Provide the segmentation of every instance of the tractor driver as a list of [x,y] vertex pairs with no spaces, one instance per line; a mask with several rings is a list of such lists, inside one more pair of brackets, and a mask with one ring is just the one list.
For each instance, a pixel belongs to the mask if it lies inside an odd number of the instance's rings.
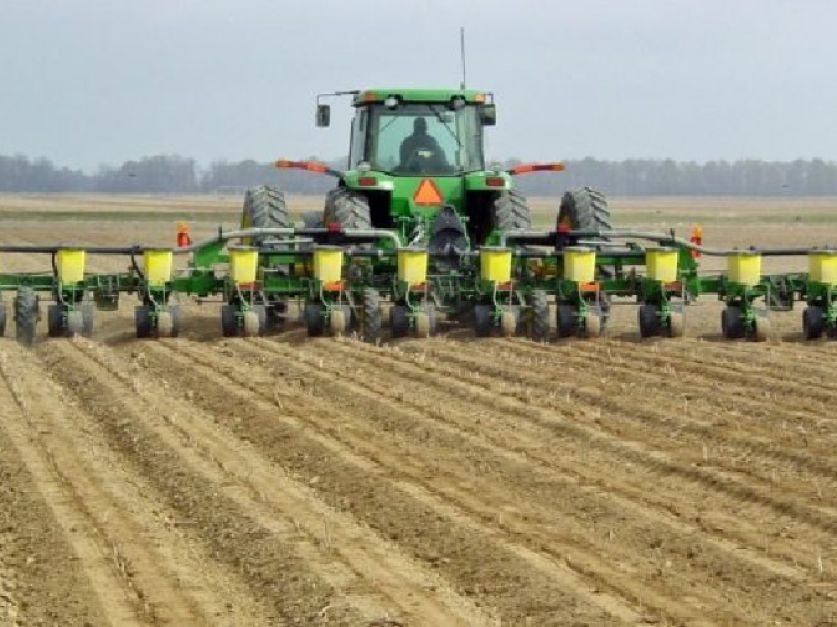
[[423,163],[436,168],[444,168],[448,165],[444,153],[435,138],[427,132],[427,120],[422,117],[415,117],[413,133],[403,140],[400,147],[400,165],[403,170],[415,170],[420,168]]

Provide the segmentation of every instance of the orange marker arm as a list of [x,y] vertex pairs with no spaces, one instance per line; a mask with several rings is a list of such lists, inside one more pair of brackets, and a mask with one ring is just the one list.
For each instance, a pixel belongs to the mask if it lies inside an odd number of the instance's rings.
[[275,162],[274,166],[279,169],[300,169],[312,172],[338,177],[342,176],[340,172],[331,168],[327,165],[322,163],[311,161],[295,161],[280,159]]
[[561,171],[565,170],[565,164],[558,162],[554,162],[552,163],[540,163],[522,164],[512,168],[507,171],[510,175],[529,174],[527,173],[546,171]]

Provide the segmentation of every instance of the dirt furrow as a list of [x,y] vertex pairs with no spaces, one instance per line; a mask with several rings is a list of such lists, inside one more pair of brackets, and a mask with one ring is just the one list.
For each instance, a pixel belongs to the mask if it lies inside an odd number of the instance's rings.
[[[548,408],[555,403],[556,390],[588,406],[622,416],[617,428],[622,436],[635,437],[628,423],[650,440],[656,435],[655,446],[675,450],[679,445],[681,454],[701,464],[714,463],[731,472],[742,473],[790,491],[802,491],[821,500],[831,492],[837,472],[837,463],[832,454],[832,446],[826,438],[800,437],[795,428],[789,438],[779,438],[776,425],[763,426],[756,420],[746,419],[747,413],[734,410],[722,411],[715,397],[702,397],[696,394],[669,394],[658,383],[664,372],[631,372],[629,367],[623,371],[611,363],[601,366],[595,374],[588,374],[589,364],[585,358],[562,353],[560,357],[562,376],[558,378],[548,372],[542,354],[528,352],[528,347],[510,351],[505,344],[482,344],[478,354],[438,342],[401,346],[405,352],[417,355],[432,355],[447,363],[457,364],[466,369],[476,368],[519,396],[525,393],[527,400]],[[788,422],[792,418],[775,407],[770,422]],[[646,428],[649,422],[660,426],[652,433]],[[500,367],[485,359],[489,355],[495,357]],[[789,432],[787,426],[778,433]]]
[[[585,574],[601,582],[621,589],[623,595],[639,594],[639,599],[644,605],[667,607],[660,597],[659,588],[676,588],[677,576],[666,570],[665,585],[644,578],[642,593],[618,578],[612,568],[598,564],[591,556],[607,552],[616,556],[624,568],[631,564],[630,581],[642,580],[640,573],[650,569],[647,560],[636,553],[622,551],[606,539],[592,540],[575,536],[569,531],[590,523],[588,512],[595,512],[595,524],[601,529],[620,527],[621,542],[628,546],[659,530],[660,519],[625,522],[625,511],[609,514],[607,502],[587,494],[589,490],[573,486],[560,476],[545,476],[518,457],[516,466],[506,461],[511,456],[487,454],[484,446],[467,439],[438,436],[439,424],[426,428],[421,413],[406,411],[408,393],[398,393],[405,387],[392,380],[383,382],[404,398],[404,402],[382,403],[380,394],[359,394],[357,387],[348,386],[337,371],[333,377],[327,373],[318,376],[317,368],[325,368],[326,359],[314,355],[312,366],[300,374],[299,366],[307,358],[291,352],[278,362],[271,354],[255,361],[245,355],[252,350],[248,344],[231,343],[232,357],[247,359],[248,372],[254,373],[260,364],[279,363],[276,378],[303,376],[309,380],[313,395],[325,389],[324,401],[332,395],[331,412],[345,410],[353,415],[352,430],[359,429],[359,421],[370,422],[368,432],[358,436],[372,440],[378,432],[379,450],[401,449],[398,454],[404,459],[401,470],[406,473],[410,464],[417,465],[412,481],[418,481],[426,468],[445,469],[445,486],[453,484],[457,489],[443,488],[446,499],[455,499],[459,506],[473,511],[475,516],[489,519],[494,515],[489,508],[478,505],[480,497],[504,512],[500,521],[493,523],[520,541],[544,550],[564,553]],[[667,536],[666,555],[678,560],[690,551],[684,538],[676,539],[679,530],[675,530],[675,537]],[[799,572],[751,555],[750,565],[761,569],[770,563],[768,578]],[[727,553],[710,555],[710,551],[703,553],[701,558],[713,573],[721,572],[731,556]],[[555,517],[574,517],[577,510],[584,519],[581,524],[563,519],[560,537],[548,530]],[[693,577],[677,594],[689,596],[695,603],[702,595]],[[354,362],[358,377],[372,380],[379,374]],[[532,503],[561,503],[545,510]],[[403,443],[410,439],[418,440],[413,447]],[[464,494],[461,486],[476,483]],[[328,352],[329,343],[316,344]],[[254,381],[254,389],[266,387]],[[687,564],[693,570],[697,564]]]
[[607,426],[618,424],[622,417],[618,414],[606,415],[597,407],[592,408],[581,406],[570,399],[557,397],[553,407],[549,409],[532,405],[529,393],[521,397],[504,390],[502,381],[480,376],[472,371],[450,366],[442,362],[412,358],[384,349],[359,344],[352,349],[369,355],[366,359],[384,362],[394,370],[402,372],[404,377],[423,379],[435,388],[456,395],[463,395],[471,401],[490,409],[500,409],[551,429],[558,436],[572,439],[645,465],[650,470],[689,479],[705,488],[722,491],[738,499],[745,499],[766,505],[777,514],[790,514],[820,528],[829,535],[836,524],[832,514],[821,507],[811,507],[806,501],[787,497],[764,487],[759,483],[747,482],[746,477],[691,463],[689,459],[681,461],[680,456],[648,446],[641,440],[622,439],[617,430],[608,431]]
[[0,623],[12,625],[61,623],[90,624],[104,621],[128,625],[145,623],[151,617],[143,612],[139,599],[129,593],[114,566],[117,554],[110,555],[95,530],[90,528],[83,511],[78,508],[64,469],[59,466],[50,448],[44,446],[43,427],[33,421],[29,400],[25,398],[16,378],[11,378],[9,361],[16,349],[11,343],[3,342],[0,358],[0,454],[0,610]]
[[[834,465],[816,455],[774,447],[765,436],[760,439],[745,433],[746,437],[739,436],[738,422],[731,421],[730,433],[720,434],[720,427],[728,425],[707,411],[704,419],[693,417],[693,410],[680,395],[672,398],[664,387],[654,386],[644,390],[644,394],[633,398],[636,389],[624,388],[623,395],[616,397],[605,390],[590,386],[597,380],[607,383],[606,372],[600,369],[592,378],[587,367],[570,369],[568,380],[560,382],[543,375],[515,372],[483,359],[483,351],[448,348],[438,343],[429,350],[445,356],[440,360],[426,360],[421,357],[428,349],[419,347],[411,351],[420,357],[410,359],[415,367],[469,384],[496,391],[503,390],[510,397],[544,409],[575,406],[581,410],[576,417],[593,423],[595,427],[631,442],[645,438],[659,450],[668,449],[672,453],[709,471],[715,464],[729,481],[772,489],[782,480],[783,473],[809,482],[809,493],[816,493],[822,501],[822,488],[830,485],[835,474]],[[824,516],[836,516],[837,511],[823,504],[813,509],[826,526],[831,525]],[[664,433],[643,428],[648,419],[664,428]],[[475,377],[473,368],[477,368],[484,377]],[[623,385],[618,378],[612,378],[613,385]],[[559,395],[550,389],[550,385],[560,390]],[[514,361],[507,351],[505,360]],[[539,378],[542,384],[537,385],[534,380]]]
[[76,355],[70,351],[71,359],[64,359],[67,340],[47,342],[37,350],[38,357],[47,358],[36,362],[30,353],[22,353],[18,362],[27,364],[27,375],[21,385],[29,386],[29,398],[38,398],[37,415],[49,430],[60,466],[65,469],[79,503],[117,560],[119,571],[146,611],[158,622],[189,624],[215,622],[253,625],[264,624],[269,614],[249,593],[243,583],[216,565],[200,544],[189,539],[183,531],[190,525],[175,511],[165,506],[163,497],[116,452],[112,450],[97,418],[88,414],[70,391],[57,386],[45,370],[51,364],[58,370],[75,367]]
[[[649,362],[678,372],[697,368],[697,372],[714,375],[725,381],[762,390],[770,386],[785,393],[795,393],[802,389],[812,392],[818,400],[829,401],[828,394],[837,391],[837,386],[833,382],[834,360],[821,359],[829,354],[806,348],[795,349],[802,352],[790,352],[782,349],[782,344],[773,343],[753,345],[742,351],[731,350],[736,344],[719,344],[705,341],[683,342],[661,339],[642,342],[634,342],[619,340],[607,340],[603,342],[577,342],[573,341],[541,348],[564,348],[570,351],[582,353],[589,358],[593,355],[610,359],[615,355],[644,365]],[[798,368],[789,367],[789,356],[797,356]],[[832,357],[837,358],[837,345],[834,352],[830,352]],[[511,340],[513,344],[526,344],[522,341]]]
[[[597,364],[597,372],[603,369],[618,371],[626,380],[653,380],[658,387],[663,382],[675,383],[686,397],[699,400],[717,390],[724,391],[715,402],[724,402],[726,410],[739,412],[744,420],[752,417],[768,423],[776,407],[783,407],[794,420],[804,420],[809,428],[835,435],[835,423],[826,419],[837,388],[829,390],[829,384],[815,382],[809,374],[797,381],[786,367],[762,368],[755,367],[742,373],[737,373],[726,364],[720,365],[709,359],[703,359],[692,356],[673,356],[666,352],[667,344],[643,345],[629,343],[571,342],[551,346],[515,340],[507,340],[502,343],[505,350],[522,355],[539,355],[546,359],[556,359],[556,366],[574,358],[587,366]],[[805,395],[797,394],[802,388],[806,391]],[[664,350],[654,351],[659,346]]]
[[[347,510],[410,552],[415,558],[435,568],[463,594],[479,599],[480,604],[496,608],[502,620],[514,624],[528,616],[536,624],[560,624],[574,617],[598,615],[594,622],[620,619],[635,622],[641,615],[628,602],[584,581],[562,557],[537,552],[500,533],[494,524],[496,509],[476,516],[468,499],[451,499],[452,488],[442,491],[431,478],[438,470],[409,460],[400,450],[390,450],[373,434],[355,435],[358,413],[342,411],[319,401],[308,391],[286,383],[273,385],[250,369],[222,368],[226,361],[236,362],[231,345],[212,348],[179,342],[169,345],[174,358],[192,366],[188,377],[181,376],[180,382],[194,392],[194,402],[207,409],[217,408],[218,398],[234,398],[238,413],[248,418],[246,424],[236,415],[218,417],[229,421],[236,434],[253,442],[272,459],[306,478],[316,477],[315,488],[337,507]],[[180,363],[176,371],[185,372]],[[437,484],[446,485],[441,476]]]
[[[562,478],[573,477],[567,489],[578,489],[579,483],[587,493],[593,485],[603,488],[599,495],[610,500],[617,500],[621,507],[631,510],[635,515],[652,518],[656,524],[672,527],[673,531],[704,536],[704,540],[734,555],[734,559],[742,559],[781,575],[796,578],[803,577],[802,571],[797,568],[800,547],[788,547],[785,551],[785,563],[775,562],[747,546],[759,547],[763,546],[763,529],[754,534],[746,530],[724,530],[728,533],[714,535],[717,531],[704,526],[687,524],[689,518],[700,519],[696,509],[691,515],[678,503],[677,515],[672,514],[671,500],[676,499],[678,492],[667,494],[649,493],[640,486],[632,486],[611,475],[593,484],[592,477],[585,475],[585,470],[596,470],[597,464],[544,452],[544,441],[549,437],[549,433],[522,423],[516,423],[513,434],[483,424],[484,420],[475,421],[466,404],[455,402],[448,396],[442,406],[423,400],[432,397],[432,390],[428,388],[425,394],[405,393],[402,389],[405,378],[383,371],[370,376],[365,367],[356,367],[348,371],[338,363],[331,363],[317,356],[315,351],[313,361],[319,361],[318,368],[336,379],[349,379],[357,388],[347,392],[357,394],[363,389],[392,405],[392,413],[411,409],[410,418],[421,422],[428,419],[434,422],[434,429],[450,430],[462,439],[463,446],[470,447],[480,446],[490,450],[491,454],[543,470],[557,470]],[[303,358],[297,357],[290,368],[294,370]],[[304,376],[318,377],[318,373],[306,370]],[[772,554],[778,554],[775,543],[770,546]],[[411,385],[421,386],[413,379]]]
[[[210,556],[244,581],[251,595],[267,606],[269,613],[265,620],[269,623],[355,625],[370,621],[346,600],[335,598],[333,589],[322,573],[317,572],[293,547],[295,538],[289,537],[282,525],[260,519],[256,511],[246,511],[229,495],[223,476],[214,463],[203,458],[194,447],[182,442],[178,435],[155,429],[154,424],[165,412],[166,398],[162,397],[159,405],[150,405],[105,368],[76,348],[72,342],[57,342],[42,358],[53,377],[69,389],[86,412],[97,420],[111,447],[123,457],[123,461],[152,484],[167,506],[176,512],[190,538],[201,543]],[[76,367],[69,369],[64,367],[69,361]],[[162,416],[172,417],[170,411]]]
[[[657,502],[660,507],[676,514],[678,518],[690,516],[688,504],[679,502],[684,489],[701,494],[715,501],[722,498],[728,501],[726,507],[737,514],[718,518],[716,513],[697,511],[690,515],[700,526],[709,529],[717,527],[746,544],[768,550],[768,543],[764,542],[766,520],[770,520],[778,535],[784,537],[783,527],[801,524],[794,516],[779,513],[774,506],[765,506],[759,501],[742,501],[738,492],[718,491],[714,485],[695,482],[687,489],[682,485],[683,477],[671,476],[664,466],[655,465],[638,467],[632,462],[615,458],[608,450],[591,447],[589,440],[572,435],[568,442],[563,432],[555,433],[553,429],[528,420],[525,413],[507,415],[504,411],[491,412],[488,403],[475,405],[473,397],[466,387],[462,392],[463,401],[457,400],[456,395],[446,394],[441,414],[444,419],[451,419],[460,411],[466,418],[459,423],[464,429],[490,435],[499,443],[515,449],[522,446],[527,456],[542,460],[551,465],[564,461],[561,472],[579,475],[581,480],[587,483],[596,478],[611,491],[616,487],[635,500]],[[415,391],[411,395],[401,394],[405,399],[413,399],[431,414],[440,409],[422,400],[438,397],[438,378],[415,369],[400,369],[387,366],[374,378],[386,380],[388,371],[392,370],[391,378],[410,382]],[[825,547],[833,543],[832,534],[806,525],[809,537],[819,537],[819,542],[812,545],[808,540],[799,544],[770,541],[769,549],[772,554],[783,555],[788,562],[796,565],[801,555],[806,555],[809,568],[814,566]],[[381,361],[375,357],[364,357],[365,346],[356,347],[352,345],[350,349],[354,363],[363,362],[373,367]],[[478,379],[484,364],[477,362],[468,364],[466,371]],[[616,472],[602,473],[601,467],[621,466]],[[608,418],[595,414],[594,427]],[[747,524],[750,520],[760,521],[754,529]],[[566,416],[582,416],[577,412],[569,411]],[[648,483],[655,484],[655,490],[647,491]],[[577,405],[567,402],[568,406],[578,410]],[[553,451],[563,451],[560,457],[555,456]],[[741,509],[746,506],[752,510],[745,513]],[[367,379],[373,378],[363,373]]]
[[[451,593],[434,573],[422,569],[401,553],[395,544],[385,541],[356,523],[352,518],[326,506],[311,488],[292,480],[280,468],[266,460],[251,444],[242,441],[216,422],[213,416],[185,401],[176,400],[166,394],[165,405],[170,414],[162,428],[178,432],[182,440],[197,449],[202,456],[211,461],[226,475],[226,485],[241,485],[244,489],[229,492],[246,509],[259,511],[260,518],[283,524],[287,535],[300,537],[296,547],[310,564],[317,563],[322,570],[339,572],[341,565],[347,572],[340,574],[345,581],[333,581],[356,604],[364,604],[376,617],[391,616],[415,624],[484,625],[493,620],[461,596]],[[171,361],[170,352],[157,343],[147,343],[128,364],[110,350],[97,345],[78,343],[82,351],[117,376],[136,393],[153,405],[160,403],[160,390],[167,391],[173,378],[171,370],[152,368],[151,363],[159,365]]]

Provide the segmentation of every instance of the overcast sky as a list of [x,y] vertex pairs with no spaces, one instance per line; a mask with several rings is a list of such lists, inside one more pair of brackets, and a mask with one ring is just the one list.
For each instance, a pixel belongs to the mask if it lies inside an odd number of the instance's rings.
[[698,161],[747,157],[783,160],[814,157],[837,158],[837,2],[826,0],[480,0],[476,2],[449,0],[313,0],[305,2],[270,0],[0,0],[0,154],[22,153],[89,170],[144,155],[165,153],[196,157],[203,165],[215,159],[333,157],[347,153],[349,101],[335,102],[331,129],[313,127],[314,94],[329,90],[384,86],[455,86],[459,83],[458,27],[467,27],[468,86],[496,92],[498,126],[488,131],[488,155],[529,159],[661,157]]

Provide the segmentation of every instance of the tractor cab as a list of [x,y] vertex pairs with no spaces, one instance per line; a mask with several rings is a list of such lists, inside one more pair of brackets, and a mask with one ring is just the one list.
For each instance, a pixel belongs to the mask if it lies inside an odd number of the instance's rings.
[[365,92],[355,101],[356,113],[353,121],[349,160],[349,169],[364,168],[397,176],[455,176],[484,169],[481,114],[484,103],[467,100],[464,96],[452,97],[445,102],[411,100],[393,95],[387,96],[382,103],[374,101],[375,92]]
[[[484,243],[496,226],[493,211],[497,199],[511,190],[509,174],[486,171],[482,129],[495,123],[496,113],[492,95],[478,90],[408,89],[376,89],[352,92],[355,113],[351,127],[348,169],[340,174],[338,186],[327,198],[323,221],[326,225],[336,223],[345,228],[384,228],[398,230],[404,240],[414,241],[419,234],[427,242],[442,226],[449,234],[455,222],[460,240]],[[317,126],[329,126],[330,108],[318,100]]]

